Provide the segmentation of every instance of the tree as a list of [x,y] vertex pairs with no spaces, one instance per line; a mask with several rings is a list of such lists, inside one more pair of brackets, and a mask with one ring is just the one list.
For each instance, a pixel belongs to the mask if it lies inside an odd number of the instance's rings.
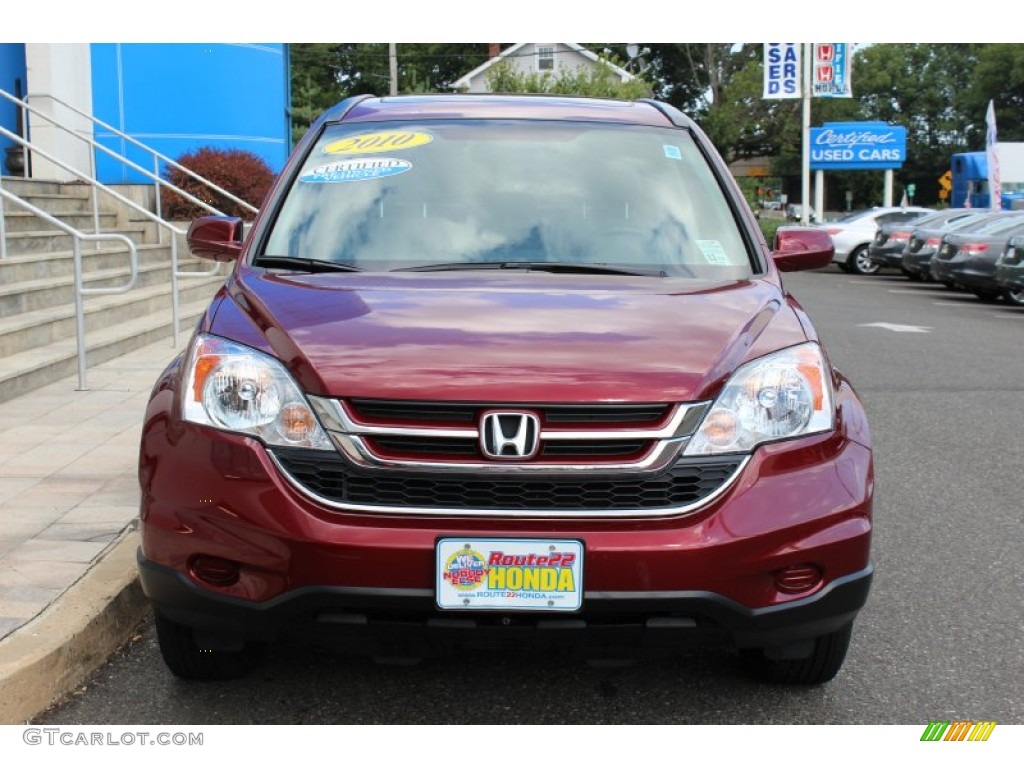
[[985,116],[989,100],[994,101],[999,141],[1024,141],[1024,45],[999,43],[980,46],[971,79],[971,87],[962,97],[964,117],[969,120],[967,134],[967,147],[978,150],[984,148],[985,132]]
[[[343,99],[358,94],[388,94],[390,82],[387,43],[291,44],[291,68],[293,137],[296,141],[319,114]],[[400,93],[449,91],[452,82],[487,60],[487,44],[444,43],[398,44],[398,89]]]
[[638,76],[623,82],[615,72],[610,62],[602,60],[589,67],[565,68],[554,74],[550,71],[538,72],[525,72],[518,70],[509,60],[501,60],[492,65],[488,72],[487,81],[489,90],[498,93],[525,93],[577,95],[631,100],[649,97],[652,93],[652,85]]

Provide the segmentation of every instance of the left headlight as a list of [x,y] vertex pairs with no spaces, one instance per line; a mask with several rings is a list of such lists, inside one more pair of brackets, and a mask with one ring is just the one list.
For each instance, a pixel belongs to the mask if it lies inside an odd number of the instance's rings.
[[728,381],[684,451],[684,456],[747,452],[764,443],[833,430],[834,418],[832,383],[820,347],[812,342],[781,350],[741,366]]
[[333,446],[302,393],[284,366],[276,359],[249,347],[215,336],[199,334],[188,356],[183,395],[183,418],[187,421],[229,431],[252,435],[271,445],[332,450]]

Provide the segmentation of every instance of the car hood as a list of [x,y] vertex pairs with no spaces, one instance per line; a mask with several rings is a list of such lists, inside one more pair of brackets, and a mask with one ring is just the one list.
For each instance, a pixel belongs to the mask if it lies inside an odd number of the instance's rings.
[[802,313],[770,280],[755,280],[713,284],[687,280],[527,273],[346,274],[286,275],[241,267],[227,284],[207,326],[210,331],[271,352],[286,363],[306,392],[323,395],[404,399],[498,402],[665,402],[712,398],[735,368],[745,360],[807,340]]

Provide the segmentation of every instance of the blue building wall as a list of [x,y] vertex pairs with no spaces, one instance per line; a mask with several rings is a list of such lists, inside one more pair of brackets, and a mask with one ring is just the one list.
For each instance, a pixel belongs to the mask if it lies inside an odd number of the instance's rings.
[[[275,173],[280,171],[291,149],[289,110],[290,104],[287,45],[279,44],[163,44],[93,43],[91,49],[93,111],[95,116],[173,159],[201,147],[248,150],[263,158]],[[97,175],[105,183],[150,181],[143,175],[97,150]],[[95,139],[152,172],[152,157],[98,125]]]
[[[26,93],[26,70],[25,47],[23,43],[0,43],[0,89],[15,96],[15,79],[21,79],[22,94]],[[17,108],[5,99],[0,99],[0,124],[6,129],[13,132],[17,132]],[[3,151],[10,145],[15,143],[0,135],[0,167],[3,163]],[[7,174],[6,168],[1,168],[0,173]]]

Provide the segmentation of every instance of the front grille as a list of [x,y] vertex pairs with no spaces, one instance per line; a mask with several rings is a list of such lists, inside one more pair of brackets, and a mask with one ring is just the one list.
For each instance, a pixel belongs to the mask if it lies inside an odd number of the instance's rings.
[[275,449],[273,453],[281,466],[299,485],[310,493],[341,505],[419,509],[464,510],[468,513],[498,511],[581,512],[667,510],[696,504],[718,491],[735,473],[744,457],[679,460],[667,470],[651,475],[614,475],[603,477],[517,475],[500,477],[466,472],[444,474],[407,471],[369,471],[355,468],[338,455],[306,449]]
[[[607,467],[627,471],[633,468],[663,468],[671,460],[670,441],[680,441],[695,431],[707,408],[707,403],[582,404],[408,401],[359,398],[336,400],[313,398],[318,412],[342,453],[361,469],[387,464],[391,467],[424,464],[474,464],[495,462],[489,442],[518,434],[520,415],[530,424],[518,464],[551,464]],[[497,425],[487,421],[489,414],[505,414]]]
[[[396,457],[422,457],[426,458],[483,461],[487,459],[480,450],[479,441],[471,438],[431,438],[388,435],[379,435],[364,438],[365,442],[375,455],[391,458]],[[570,461],[589,459],[597,459],[610,462],[634,459],[644,454],[650,449],[651,441],[641,440],[564,440],[543,443],[537,458]]]
[[550,425],[564,424],[615,425],[631,424],[641,426],[653,426],[664,420],[671,406],[667,404],[587,405],[517,405],[506,406],[490,403],[459,403],[383,400],[354,398],[346,401],[356,419],[363,423],[376,424],[428,424],[475,425],[484,411],[512,409],[536,412],[543,422]]

